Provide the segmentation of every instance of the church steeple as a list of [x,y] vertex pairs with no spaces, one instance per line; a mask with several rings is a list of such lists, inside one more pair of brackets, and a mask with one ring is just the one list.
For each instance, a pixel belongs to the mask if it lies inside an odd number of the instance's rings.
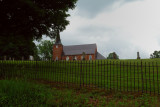
[[56,40],[55,44],[62,44],[61,41],[59,31],[58,29],[57,34]]
[[53,46],[53,60],[62,60],[63,46],[61,42],[59,31],[57,31],[57,34],[55,44]]

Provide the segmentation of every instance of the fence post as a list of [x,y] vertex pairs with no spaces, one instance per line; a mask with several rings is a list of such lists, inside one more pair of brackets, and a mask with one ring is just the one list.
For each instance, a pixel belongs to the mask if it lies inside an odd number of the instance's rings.
[[[37,59],[36,61],[36,74],[35,72],[36,76],[35,74],[35,79],[37,79],[37,74],[38,70],[37,69],[38,69],[37,64]],[[32,63],[31,61],[30,63]]]
[[158,96],[159,94],[159,87],[158,74],[158,65],[156,61],[157,73],[157,90],[158,88],[157,92],[158,90]]
[[134,93],[135,91],[135,61],[134,63]]
[[58,83],[58,78],[59,66],[59,60],[55,61],[57,62],[57,66],[56,77],[56,83]]
[[63,60],[60,60],[60,68],[59,72],[60,78],[60,84],[62,84],[62,70]]
[[151,94],[151,84],[150,73],[150,61],[149,63],[149,79],[150,91],[150,96]]
[[110,62],[110,92],[111,90],[111,60]]
[[132,93],[132,74],[131,73],[132,73],[131,69],[132,65],[131,67],[131,60],[130,62],[130,78],[131,86],[130,84],[131,90]]
[[82,65],[82,72],[83,84],[83,88],[84,86],[84,70],[86,69],[83,69],[85,67],[84,63],[85,65],[85,60],[81,60],[83,61]]
[[119,69],[118,61],[116,61],[117,70],[117,92],[119,90],[118,87],[118,80],[119,76],[118,75],[119,74],[118,67]]
[[121,61],[120,63],[120,92],[121,90]]
[[70,70],[69,74],[70,72],[69,76],[70,74],[69,79],[69,83],[71,86],[72,80],[72,68],[71,64],[72,64],[70,59]]
[[66,61],[67,66],[66,66],[67,78],[67,88],[69,84],[68,76],[68,72],[69,72],[68,68],[69,64],[68,66],[69,62]]
[[114,77],[114,65],[115,67],[114,62],[113,60],[113,66],[112,64],[113,72],[113,83],[112,81],[113,86],[113,90],[115,90],[115,86]]
[[104,73],[104,90],[105,88],[105,59],[104,62],[104,71],[103,69]]
[[123,91],[125,91],[125,72],[124,61],[123,62]]
[[93,81],[93,59],[92,62],[92,89],[94,87],[93,84],[94,84]]
[[77,80],[77,73],[78,75],[77,68],[77,60],[75,60],[75,65],[74,69],[75,73],[75,79],[74,82],[76,86],[77,84],[76,85]]
[[95,62],[95,89],[96,87],[96,75],[97,77],[96,72],[96,59]]
[[80,71],[79,59],[77,62],[78,73],[77,71],[77,84],[79,84]]
[[146,94],[147,92],[147,81],[146,70],[146,61],[145,63],[145,76],[146,88]]
[[108,73],[108,59],[107,61],[107,91],[108,89],[108,85],[109,87],[108,80],[108,76],[109,78]]
[[68,88],[68,72],[66,64],[69,62],[65,61],[65,73],[67,77],[67,79],[66,84]]
[[137,67],[138,79],[138,93],[139,91],[139,65],[137,61]]
[[128,91],[128,60],[127,62],[127,93]]
[[3,70],[2,65],[3,63],[1,59],[0,61],[0,70],[1,68],[0,73],[0,78],[3,78]]
[[85,68],[86,72],[85,70],[86,74],[86,84],[85,82],[86,86],[87,88],[88,86],[87,81],[88,83],[87,78],[88,78],[87,75],[87,71],[88,73],[87,68],[87,60],[85,61],[86,67],[85,65],[86,69]]
[[101,89],[102,87],[102,59],[101,61]]
[[89,88],[90,86],[90,65],[91,61],[89,59]]
[[98,61],[98,88],[99,86],[99,59]]
[[61,68],[62,68],[61,73],[62,77],[61,75],[62,80],[61,80],[63,85],[64,81],[64,60],[62,60],[62,63]]
[[152,62],[153,72],[153,84],[154,94],[155,96],[155,86],[154,73],[154,62]]
[[142,64],[143,64],[141,60],[141,72],[142,85],[142,92],[143,94],[144,87],[143,74],[143,67],[142,69],[143,65]]
[[80,63],[80,88],[81,86],[81,79],[82,67],[82,60]]

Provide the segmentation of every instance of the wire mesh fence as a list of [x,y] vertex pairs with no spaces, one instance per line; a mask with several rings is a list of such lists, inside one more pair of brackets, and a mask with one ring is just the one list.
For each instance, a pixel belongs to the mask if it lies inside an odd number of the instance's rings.
[[155,62],[150,62],[136,61],[138,62],[130,61],[131,62],[125,61],[98,60],[94,61],[6,61],[0,60],[0,79],[4,79],[19,78],[37,80],[46,80],[46,81],[65,84],[67,86],[71,86],[69,85],[81,87],[99,88],[104,89],[110,91],[119,91],[134,92],[138,92],[154,94],[159,94],[159,89],[160,75],[159,70],[160,68],[159,63]]

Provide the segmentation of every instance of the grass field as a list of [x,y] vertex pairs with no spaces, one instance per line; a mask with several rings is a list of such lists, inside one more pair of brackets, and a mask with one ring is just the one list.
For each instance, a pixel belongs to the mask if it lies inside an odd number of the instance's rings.
[[46,80],[51,82],[53,81],[58,83],[71,84],[74,86],[88,87],[97,88],[101,88],[106,90],[115,91],[129,91],[136,92],[155,93],[159,93],[160,71],[159,73],[160,67],[160,59],[145,59],[141,60],[107,60],[85,61],[67,61],[69,62],[63,61],[54,62],[52,61],[0,61],[0,74],[2,78],[13,78],[34,79],[39,79]]
[[43,84],[39,82],[29,82],[22,80],[18,79],[16,80],[0,80],[1,87],[0,88],[0,106],[30,106],[51,107],[51,106],[58,107],[56,106],[61,107],[65,106],[70,107],[119,107],[152,107],[150,106],[159,107],[160,105],[160,98],[157,96],[151,96],[147,94],[135,93],[120,93],[122,92],[112,93],[107,91],[97,90],[91,90],[84,88],[81,89],[77,88],[65,88],[61,86],[53,85],[49,85]]

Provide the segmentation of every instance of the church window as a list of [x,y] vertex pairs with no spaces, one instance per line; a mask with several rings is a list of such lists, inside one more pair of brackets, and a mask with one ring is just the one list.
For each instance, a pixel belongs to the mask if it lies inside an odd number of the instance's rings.
[[84,56],[83,58],[83,54],[81,57],[81,60],[83,60]]
[[69,59],[68,55],[66,58],[66,61],[70,60]]
[[74,56],[73,60],[77,60],[77,58],[78,57]]
[[58,45],[56,45],[56,48],[58,48]]
[[58,59],[58,57],[56,57],[56,62]]
[[89,55],[89,60],[92,60],[92,55]]

